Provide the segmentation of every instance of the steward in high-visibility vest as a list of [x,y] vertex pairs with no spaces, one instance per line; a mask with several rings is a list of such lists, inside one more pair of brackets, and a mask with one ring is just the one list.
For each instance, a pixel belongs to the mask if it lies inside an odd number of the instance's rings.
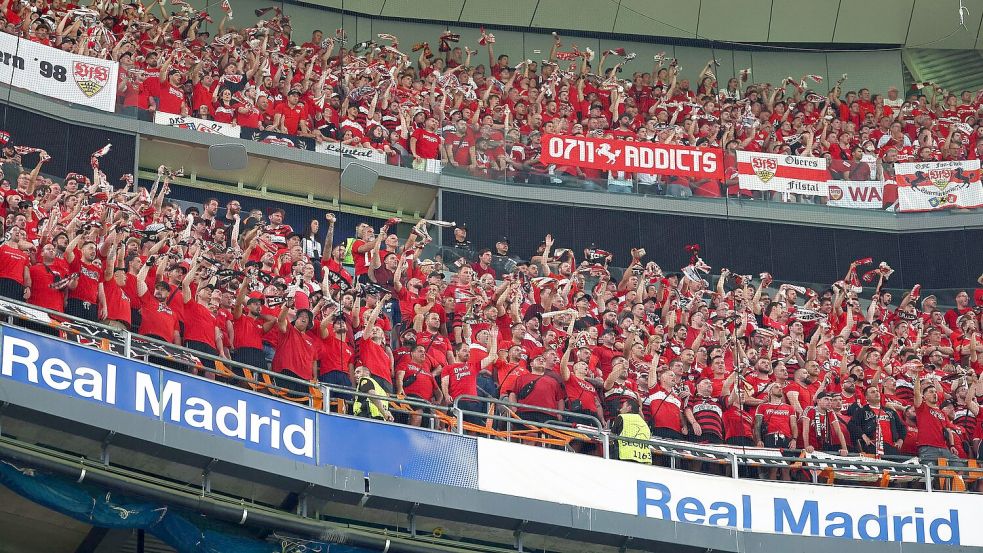
[[[645,420],[638,412],[638,406],[636,402],[630,401],[623,401],[618,417],[613,420],[610,428],[612,433],[629,438],[646,441],[651,439],[651,432]],[[645,464],[652,464],[652,454],[649,444],[617,439],[615,442],[617,459]]]
[[388,395],[386,391],[372,376],[366,367],[357,367],[355,373],[357,380],[357,390],[370,396],[361,395],[354,397],[352,411],[354,415],[380,420],[392,421],[393,417],[388,408]]

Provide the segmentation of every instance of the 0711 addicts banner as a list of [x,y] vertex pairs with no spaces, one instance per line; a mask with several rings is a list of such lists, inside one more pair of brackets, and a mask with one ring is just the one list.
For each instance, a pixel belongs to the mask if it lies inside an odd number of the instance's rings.
[[541,159],[542,163],[597,169],[608,171],[718,179],[723,179],[723,154],[720,149],[691,147],[678,145],[573,136],[545,135],[542,140],[542,150]]
[[110,112],[115,111],[117,94],[118,62],[74,54],[0,32],[0,82],[53,98]]

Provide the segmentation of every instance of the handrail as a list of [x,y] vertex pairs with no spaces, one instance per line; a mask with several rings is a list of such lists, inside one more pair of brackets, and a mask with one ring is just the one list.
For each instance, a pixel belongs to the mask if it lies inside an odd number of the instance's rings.
[[[725,452],[698,444],[682,443],[656,438],[645,440],[613,434],[595,417],[587,415],[486,397],[472,396],[460,396],[449,406],[408,398],[387,397],[382,400],[438,411],[457,418],[459,424],[451,431],[462,436],[465,432],[461,423],[465,414],[511,423],[519,423],[535,428],[578,433],[601,442],[603,458],[610,458],[609,444],[615,440],[645,445],[656,449],[655,453],[677,459],[686,458],[704,462],[713,462],[715,457],[723,456],[719,463],[729,462],[733,467],[748,466],[761,467],[763,462],[770,468],[788,468],[812,470],[839,469],[848,473],[879,474],[889,472],[925,482],[925,491],[934,491],[933,478],[938,477],[943,479],[960,474],[983,474],[983,467],[971,467],[929,464],[909,461],[905,462],[856,456],[835,458],[787,456],[784,451],[772,448],[752,448],[758,451],[765,450],[774,451],[778,454],[764,456],[736,451]],[[92,337],[107,340],[124,348],[123,357],[134,358],[134,336],[137,343],[147,343],[165,347],[168,351],[219,362],[316,388],[324,395],[323,410],[330,411],[330,396],[340,394],[356,397],[379,397],[351,388],[307,381],[283,375],[261,367],[253,367],[101,324],[7,298],[0,299],[19,308],[44,313],[53,319],[47,323],[32,317],[29,311],[18,312],[7,308],[0,302],[0,316],[30,322],[37,325],[50,324],[52,329],[82,335],[79,330],[59,323],[67,321],[103,331],[106,335]],[[464,409],[459,405],[461,400],[495,404],[509,408],[522,407],[558,415],[562,417],[585,419],[590,425],[568,425],[546,422],[541,423],[497,414]],[[194,365],[183,359],[173,360],[192,368],[218,373],[207,367]],[[435,416],[425,412],[421,415],[430,419],[432,430]],[[229,379],[248,380],[243,377],[222,374]],[[694,458],[693,452],[706,454],[706,458]],[[306,395],[314,402],[310,393],[294,392],[300,395]],[[285,389],[274,384],[265,387]],[[28,328],[24,331],[37,334],[35,330]]]
[[[113,343],[124,347],[123,357],[133,358],[134,337],[137,341],[156,345],[168,351],[189,355],[196,358],[219,362],[225,365],[244,369],[306,386],[318,383],[296,378],[261,367],[250,366],[231,360],[166,342],[127,330],[122,330],[57,311],[24,303],[5,297],[0,297],[0,302],[12,303],[18,307],[45,313],[52,320],[48,323],[34,319],[27,313],[20,313],[5,309],[0,303],[0,314],[39,325],[51,324],[51,328],[77,335],[82,335],[77,329],[60,324],[60,320],[66,320],[81,325],[93,327],[108,334],[104,336],[92,337],[106,339]],[[215,374],[221,374],[229,378],[248,382],[249,379],[235,375],[230,376],[203,365],[199,367],[182,358],[173,358],[172,361],[191,368]],[[281,390],[288,390],[282,386],[273,383],[272,387]],[[290,390],[299,395],[311,395],[308,393]],[[120,339],[113,338],[120,335]]]

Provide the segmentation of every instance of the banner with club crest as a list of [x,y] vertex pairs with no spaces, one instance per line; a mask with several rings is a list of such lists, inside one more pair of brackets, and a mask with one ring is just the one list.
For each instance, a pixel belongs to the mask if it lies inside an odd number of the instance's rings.
[[5,53],[0,59],[0,82],[59,100],[111,112],[115,111],[117,96],[118,62],[73,54],[55,48],[0,32],[0,52]]
[[825,158],[822,158],[752,152],[748,151],[737,151],[738,177],[740,189],[746,190],[767,191],[799,194],[809,196],[828,196],[828,187],[827,182],[830,178]]
[[983,186],[980,179],[980,160],[903,163],[895,164],[895,172],[898,185],[898,210],[902,212],[920,212],[956,208],[974,208],[983,207]]

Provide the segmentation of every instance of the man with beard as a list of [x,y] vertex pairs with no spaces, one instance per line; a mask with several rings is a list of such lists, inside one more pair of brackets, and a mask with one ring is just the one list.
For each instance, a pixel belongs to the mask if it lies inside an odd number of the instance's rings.
[[267,365],[263,351],[263,335],[271,329],[274,322],[273,318],[262,314],[264,295],[260,292],[249,292],[250,285],[256,278],[252,275],[246,275],[237,291],[236,298],[232,313],[233,325],[233,346],[232,359],[236,362],[255,367],[266,368]]
[[862,406],[858,403],[853,403],[847,411],[850,418],[850,429],[860,450],[866,453],[881,455],[896,456],[901,455],[900,449],[906,434],[905,426],[895,411],[882,405],[880,387],[873,385],[865,389],[866,405]]
[[802,447],[810,453],[816,450],[830,452],[836,452],[843,456],[848,454],[847,442],[838,423],[837,413],[833,412],[830,395],[825,392],[819,392],[816,397],[815,405],[811,405],[804,410],[799,420],[801,424]]

